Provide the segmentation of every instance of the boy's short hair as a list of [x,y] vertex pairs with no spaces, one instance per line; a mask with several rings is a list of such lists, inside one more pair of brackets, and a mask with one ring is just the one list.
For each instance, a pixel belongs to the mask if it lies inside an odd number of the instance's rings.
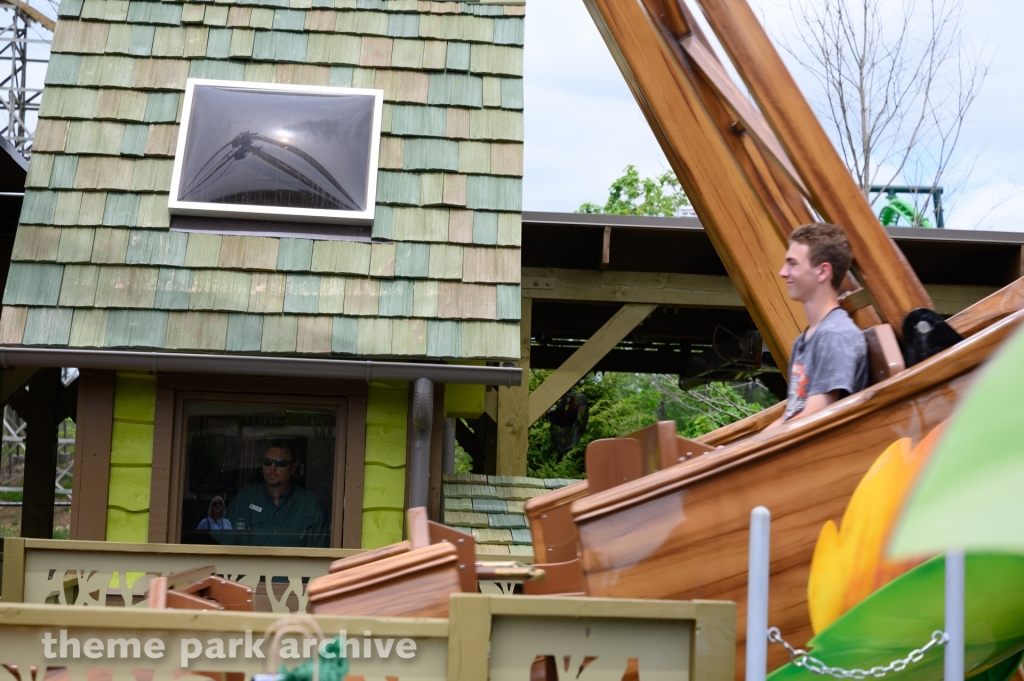
[[801,226],[792,232],[789,243],[798,242],[807,246],[811,265],[815,267],[827,261],[831,265],[833,271],[831,281],[832,287],[838,291],[852,264],[853,257],[850,244],[843,230],[840,226],[828,223],[818,222]]

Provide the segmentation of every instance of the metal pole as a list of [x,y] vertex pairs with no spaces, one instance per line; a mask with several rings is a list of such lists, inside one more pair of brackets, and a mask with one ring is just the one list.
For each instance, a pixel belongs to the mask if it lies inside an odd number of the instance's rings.
[[770,529],[771,516],[768,509],[759,505],[751,511],[748,577],[746,656],[746,681],[764,681],[766,677],[767,659],[768,600],[769,583]]
[[944,652],[944,681],[963,681],[964,677],[965,613],[965,554],[963,549],[948,549],[945,558],[945,631],[948,637]]

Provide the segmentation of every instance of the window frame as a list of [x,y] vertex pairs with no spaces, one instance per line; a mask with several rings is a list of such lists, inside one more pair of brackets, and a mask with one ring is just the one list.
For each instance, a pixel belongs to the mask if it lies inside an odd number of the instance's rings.
[[[328,224],[370,226],[374,221],[383,107],[383,90],[321,86],[308,86],[187,78],[167,207],[171,215],[216,218],[235,218],[291,222],[310,222]],[[353,211],[214,203],[210,202],[184,201],[178,199],[184,152],[190,124],[194,91],[197,86],[210,86],[238,90],[341,96],[362,95],[374,98],[367,182],[366,211]]]

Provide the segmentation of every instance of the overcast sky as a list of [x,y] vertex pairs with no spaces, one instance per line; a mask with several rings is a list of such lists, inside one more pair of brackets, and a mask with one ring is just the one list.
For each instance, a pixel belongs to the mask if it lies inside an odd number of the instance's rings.
[[[608,186],[628,164],[635,164],[644,175],[656,175],[669,168],[665,158],[609,54],[581,0],[533,0],[528,3],[525,68],[526,118],[524,205],[525,210],[573,211],[584,201],[604,202]],[[991,62],[989,74],[964,130],[959,148],[963,160],[978,159],[963,188],[947,205],[947,228],[1024,231],[1024,79],[1020,76],[1024,58],[1024,41],[1020,40],[1019,27],[1024,24],[1024,3],[1019,0],[967,0],[964,30],[971,47],[982,50]],[[793,28],[786,0],[754,0],[755,9],[766,17],[770,32],[777,35]],[[797,65],[790,68],[806,91],[814,86]]]

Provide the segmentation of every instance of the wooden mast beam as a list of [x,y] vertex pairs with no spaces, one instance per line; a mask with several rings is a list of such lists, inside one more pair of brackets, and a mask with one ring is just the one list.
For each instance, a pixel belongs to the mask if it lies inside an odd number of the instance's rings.
[[[709,23],[724,47],[809,191],[811,203],[823,217],[845,228],[853,249],[857,275],[875,299],[882,317],[900,334],[903,319],[908,312],[919,307],[932,308],[932,302],[904,256],[887,235],[779,56],[746,0],[699,0]],[[674,4],[678,0],[666,0],[666,4]]]
[[766,211],[761,196],[750,186],[719,126],[697,92],[692,73],[687,73],[680,59],[681,50],[674,40],[670,44],[659,30],[652,30],[652,18],[640,3],[617,0],[584,0],[589,11],[697,213],[750,314],[780,366],[787,366],[791,345],[806,322],[799,306],[790,300],[777,272],[784,258],[786,241]]

